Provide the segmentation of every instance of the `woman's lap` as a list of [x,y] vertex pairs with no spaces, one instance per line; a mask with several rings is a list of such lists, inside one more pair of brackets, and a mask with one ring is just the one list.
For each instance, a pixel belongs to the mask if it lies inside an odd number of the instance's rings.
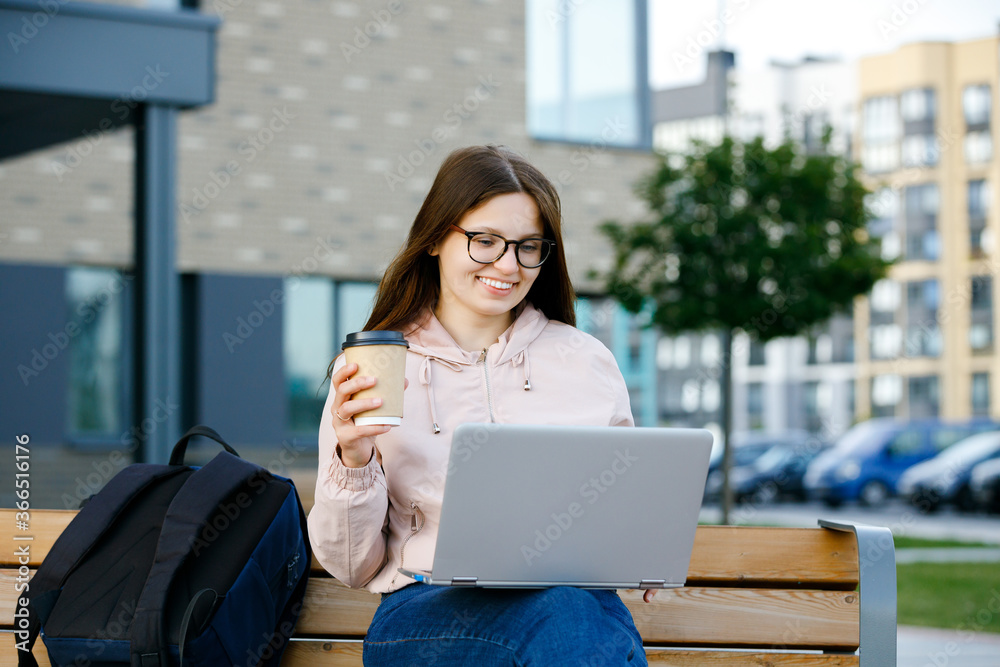
[[614,591],[561,587],[546,589],[469,589],[412,584],[384,598],[368,631],[364,649],[364,664],[397,666],[475,664],[487,667],[495,665],[575,665],[600,666],[647,664],[641,642],[629,612]]

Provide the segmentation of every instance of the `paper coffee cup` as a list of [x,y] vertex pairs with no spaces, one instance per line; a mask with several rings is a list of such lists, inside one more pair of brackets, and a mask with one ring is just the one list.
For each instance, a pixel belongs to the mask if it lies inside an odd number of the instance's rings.
[[362,331],[348,334],[342,346],[347,362],[358,364],[359,369],[353,377],[370,376],[377,378],[375,386],[355,393],[350,399],[382,398],[382,405],[375,409],[357,413],[354,417],[355,425],[400,425],[403,414],[403,398],[407,343],[400,331]]

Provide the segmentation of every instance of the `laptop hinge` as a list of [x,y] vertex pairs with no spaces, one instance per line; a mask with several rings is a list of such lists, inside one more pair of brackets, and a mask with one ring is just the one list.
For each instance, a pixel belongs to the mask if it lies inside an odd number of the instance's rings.
[[656,588],[664,588],[667,582],[663,579],[642,579],[639,584],[639,588],[643,589]]
[[453,577],[451,581],[453,586],[466,586],[475,587],[479,577],[459,576],[457,577]]

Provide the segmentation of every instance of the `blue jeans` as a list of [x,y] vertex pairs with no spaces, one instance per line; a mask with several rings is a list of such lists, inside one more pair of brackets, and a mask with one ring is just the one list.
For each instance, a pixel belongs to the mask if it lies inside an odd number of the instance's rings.
[[430,665],[533,666],[567,665],[592,667],[626,665],[647,666],[641,639],[630,613],[615,591],[559,587],[544,589],[496,589],[439,587],[415,583],[383,596],[364,641],[363,659],[366,666],[421,667]]

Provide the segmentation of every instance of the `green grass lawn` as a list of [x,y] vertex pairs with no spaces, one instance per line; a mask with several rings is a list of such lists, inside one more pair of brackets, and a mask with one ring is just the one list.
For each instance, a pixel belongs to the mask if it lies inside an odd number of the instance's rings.
[[927,539],[903,536],[894,536],[894,544],[896,549],[905,548],[925,548],[956,547],[979,547],[998,546],[996,545],[990,545],[980,542],[965,542],[956,540],[944,539]]
[[1000,633],[1000,563],[915,563],[897,565],[898,623],[902,625],[912,625],[973,631]]

